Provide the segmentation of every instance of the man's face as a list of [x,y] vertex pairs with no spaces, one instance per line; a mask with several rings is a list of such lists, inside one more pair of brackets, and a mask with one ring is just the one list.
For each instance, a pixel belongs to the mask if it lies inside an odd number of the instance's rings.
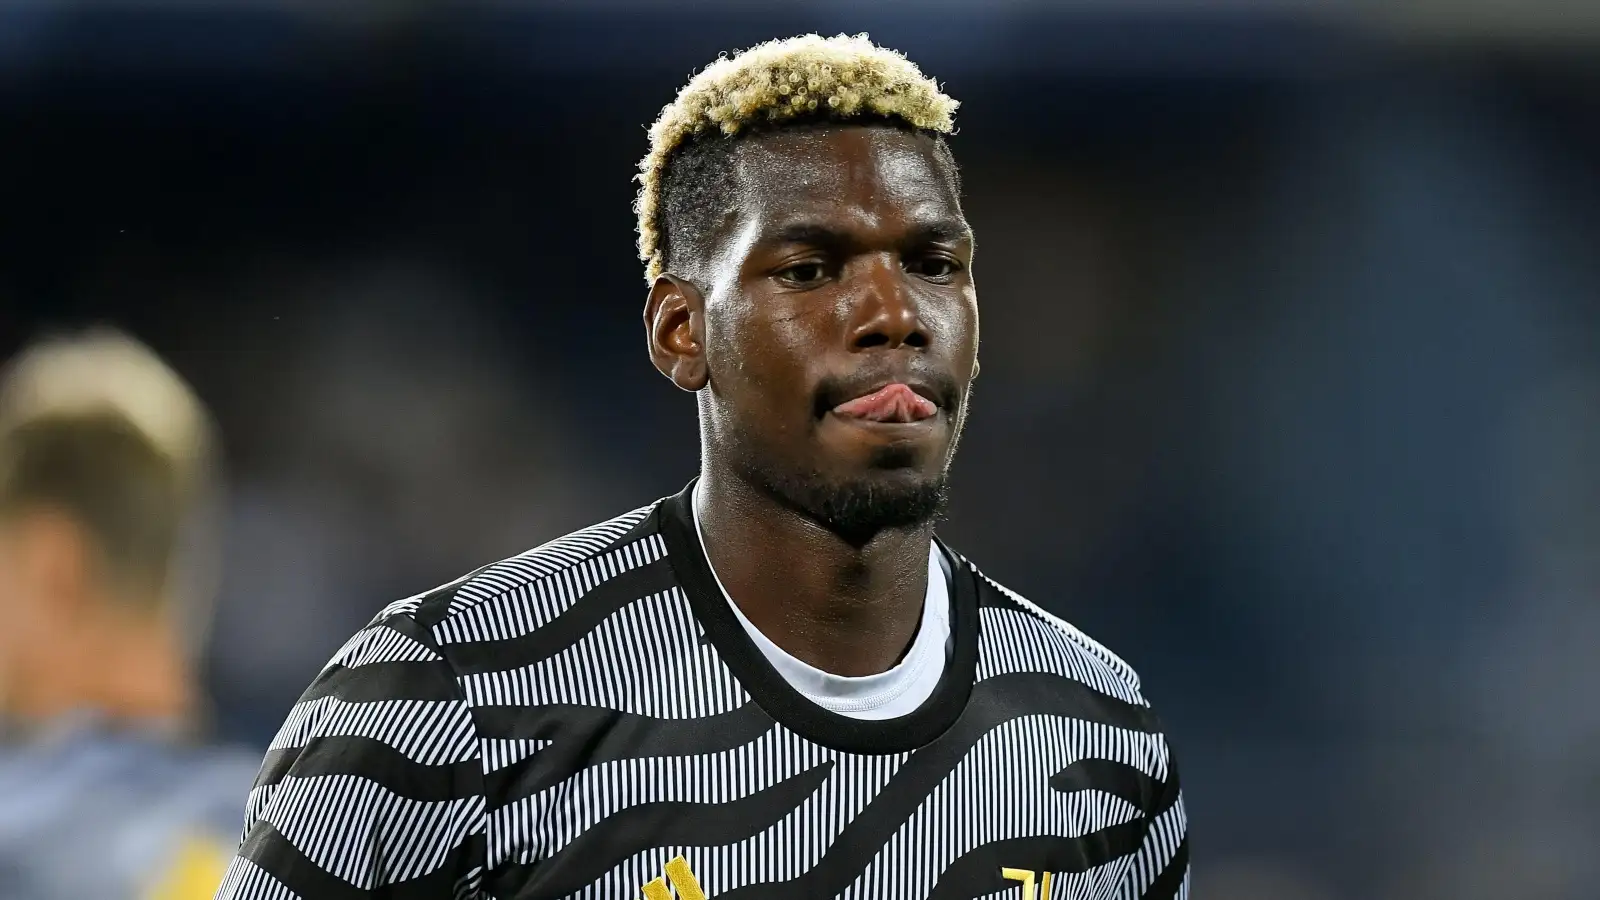
[[709,452],[723,454],[735,470],[787,503],[846,536],[865,538],[882,529],[916,525],[938,514],[947,472],[964,419],[978,342],[978,314],[971,270],[974,243],[949,176],[928,138],[885,127],[837,127],[774,133],[746,142],[734,154],[738,207],[730,212],[705,272],[704,349],[708,386],[700,395]]

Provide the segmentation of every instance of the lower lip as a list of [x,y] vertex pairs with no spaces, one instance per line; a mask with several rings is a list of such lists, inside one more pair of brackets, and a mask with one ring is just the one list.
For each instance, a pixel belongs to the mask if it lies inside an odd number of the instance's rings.
[[909,422],[881,421],[842,415],[829,411],[825,417],[846,425],[877,433],[890,438],[898,437],[909,438],[931,429],[939,423],[941,416],[937,414],[923,419]]

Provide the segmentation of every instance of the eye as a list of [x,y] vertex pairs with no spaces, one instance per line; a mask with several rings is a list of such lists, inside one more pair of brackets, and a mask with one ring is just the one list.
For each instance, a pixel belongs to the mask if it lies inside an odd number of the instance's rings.
[[788,285],[798,287],[813,286],[823,281],[827,274],[826,268],[823,263],[816,261],[806,261],[789,266],[777,273],[778,279]]
[[912,273],[927,279],[935,281],[945,281],[954,276],[960,269],[960,264],[949,256],[933,255],[915,259],[908,262],[907,269]]

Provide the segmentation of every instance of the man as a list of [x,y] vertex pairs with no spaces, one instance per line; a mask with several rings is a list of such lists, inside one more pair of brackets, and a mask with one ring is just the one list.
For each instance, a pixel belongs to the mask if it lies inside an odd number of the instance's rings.
[[653,127],[637,210],[650,290],[643,320],[654,365],[680,388],[697,394],[704,457],[699,478],[681,493],[386,608],[334,657],[289,716],[250,795],[247,834],[220,898],[669,898],[1186,898],[1187,848],[1183,806],[1168,746],[1129,666],[1073,628],[996,584],[932,535],[978,362],[972,235],[961,213],[955,164],[943,141],[956,105],[904,58],[861,39],[807,37],[772,43],[715,63],[691,81]]
[[112,332],[42,342],[24,353],[0,378],[0,897],[15,900],[82,898],[197,898],[214,894],[238,836],[237,798],[255,771],[251,755],[195,747],[190,741],[201,710],[194,664],[210,597],[199,577],[208,569],[194,538],[207,494],[209,427],[199,402],[177,376],[142,345]]

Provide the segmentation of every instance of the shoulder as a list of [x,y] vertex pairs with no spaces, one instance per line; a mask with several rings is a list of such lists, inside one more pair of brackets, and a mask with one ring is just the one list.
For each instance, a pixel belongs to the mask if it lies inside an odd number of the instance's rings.
[[665,558],[666,549],[652,516],[660,500],[547,542],[522,553],[482,567],[440,587],[389,604],[339,652],[343,657],[378,652],[383,643],[387,654],[409,654],[417,661],[439,659],[444,647],[455,644],[506,640],[536,631],[562,614],[601,584]]
[[[470,718],[465,676],[484,667],[485,656],[494,662],[530,651],[514,640],[532,634],[586,595],[594,585],[662,556],[650,517],[655,503],[562,537],[511,558],[487,565],[441,587],[388,604],[335,652],[303,694],[272,741],[271,751],[297,751],[314,738],[338,731],[344,736],[373,737],[420,765],[456,762],[476,729]],[[260,779],[270,781],[293,761],[292,754],[276,762],[270,757]]]
[[1147,706],[1138,674],[1123,658],[1066,620],[1054,614],[997,581],[963,558],[962,563],[969,568],[977,580],[980,636],[980,668],[1043,668],[1082,681],[1100,692],[1140,706]]

